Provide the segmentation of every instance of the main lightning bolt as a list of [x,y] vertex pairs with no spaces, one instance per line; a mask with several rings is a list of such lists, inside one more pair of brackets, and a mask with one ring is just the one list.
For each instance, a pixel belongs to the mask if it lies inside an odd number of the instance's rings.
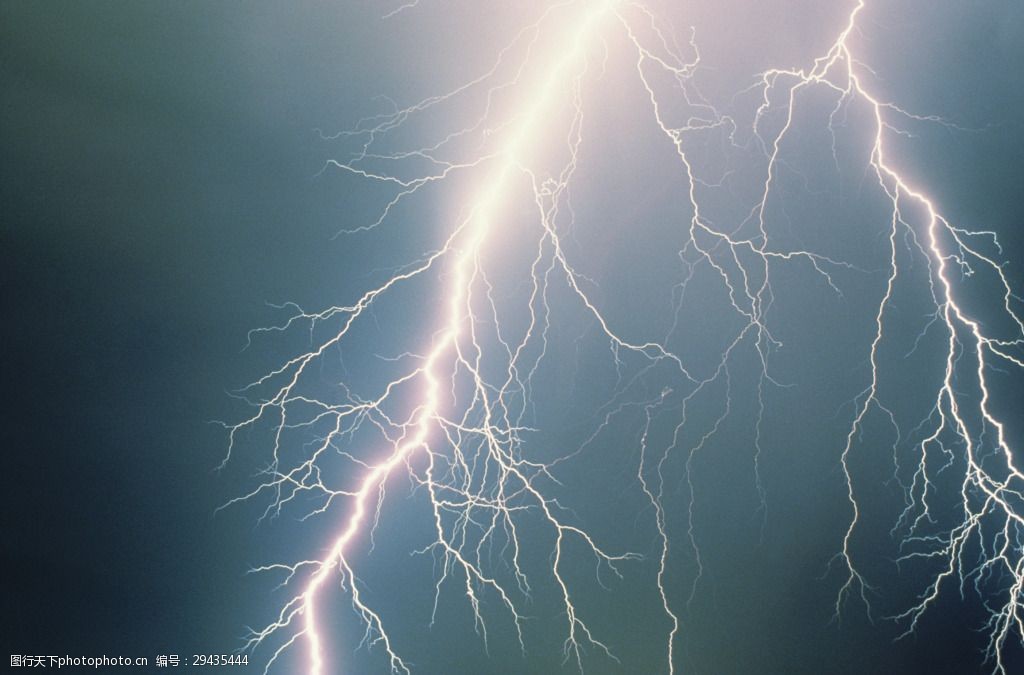
[[[359,145],[351,159],[331,166],[396,190],[376,220],[352,232],[377,229],[412,196],[461,176],[483,174],[459,219],[441,245],[349,304],[311,313],[300,310],[273,332],[308,324],[311,337],[324,326],[335,326],[316,347],[287,361],[243,390],[256,411],[230,428],[228,463],[240,432],[271,420],[274,438],[264,481],[229,505],[270,495],[264,516],[278,515],[288,504],[316,504],[305,516],[335,514],[335,502],[344,503],[344,516],[321,557],[257,568],[284,574],[284,586],[298,588],[269,625],[250,636],[250,648],[284,634],[265,665],[268,671],[287,650],[299,650],[309,675],[344,669],[327,661],[323,597],[331,579],[339,579],[365,629],[361,643],[382,647],[392,672],[411,672],[383,618],[363,597],[356,569],[362,540],[373,538],[390,481],[406,475],[429,502],[433,541],[419,552],[433,555],[437,569],[434,614],[444,585],[460,584],[485,646],[489,635],[483,604],[492,597],[505,609],[520,648],[525,651],[522,604],[532,589],[521,529],[539,523],[550,535],[549,572],[565,621],[564,658],[582,670],[589,647],[615,660],[612,648],[593,632],[574,601],[574,583],[566,571],[569,542],[581,543],[600,569],[619,575],[622,562],[640,560],[638,553],[610,551],[582,527],[573,511],[552,496],[558,466],[585,453],[592,441],[630,411],[640,414],[636,483],[650,507],[658,550],[653,580],[665,619],[665,669],[675,672],[682,611],[667,582],[677,571],[665,498],[667,466],[682,451],[689,497],[682,524],[695,567],[688,598],[693,599],[704,569],[695,522],[694,460],[732,415],[732,369],[736,355],[746,350],[760,363],[753,455],[754,482],[765,516],[768,508],[760,472],[766,391],[785,385],[772,366],[772,352],[782,344],[772,331],[773,279],[779,266],[802,266],[841,297],[836,271],[868,274],[849,262],[809,249],[782,248],[772,236],[769,217],[799,106],[822,91],[833,100],[827,125],[837,168],[836,121],[851,110],[867,111],[872,127],[868,164],[890,214],[886,225],[887,271],[866,355],[870,378],[852,403],[850,427],[838,449],[851,516],[835,559],[844,573],[834,611],[855,595],[872,611],[855,543],[863,519],[851,459],[874,413],[894,430],[894,474],[906,494],[892,533],[903,532],[901,560],[943,561],[915,605],[891,616],[911,633],[949,580],[989,591],[989,657],[996,672],[1007,672],[1001,653],[1011,636],[1024,642],[1024,478],[1016,463],[1004,424],[993,411],[990,378],[995,363],[1024,369],[1024,324],[1006,267],[984,245],[1000,250],[996,233],[968,231],[949,222],[932,199],[893,166],[889,141],[905,121],[946,124],[938,118],[914,114],[873,94],[851,44],[866,3],[858,1],[831,47],[807,69],[770,69],[747,92],[759,92],[749,142],[740,143],[736,117],[716,110],[692,83],[701,58],[693,37],[680,49],[648,9],[636,2],[566,0],[553,5],[521,31],[482,75],[444,94],[362,121],[343,137]],[[580,161],[586,80],[611,57],[613,39],[629,48],[656,126],[676,154],[690,215],[680,259],[686,272],[673,297],[678,311],[696,270],[708,270],[726,292],[725,312],[739,320],[710,368],[668,348],[678,322],[660,339],[629,339],[627,327],[616,327],[588,290],[594,283],[572,265],[563,240],[574,220],[569,188]],[[558,460],[539,461],[522,451],[532,384],[547,351],[552,314],[548,293],[558,279],[606,342],[620,379],[588,440]],[[345,385],[337,401],[311,392],[317,368],[390,293],[430,275],[442,276],[439,321],[421,353],[401,355],[391,363],[412,364],[366,399]],[[930,414],[907,434],[882,392],[881,359],[904,255],[925,261],[932,317],[917,341],[938,330],[945,336],[940,381]],[[501,231],[509,198],[526,184],[540,225],[530,268],[525,327],[515,335],[501,315],[488,264],[509,233]],[[726,227],[713,222],[706,196],[729,188],[698,171],[690,141],[710,132],[724,135],[730,152],[763,161],[763,183],[744,220]],[[413,150],[380,151],[382,143],[411,120],[481,92],[482,111],[476,121]],[[1001,297],[999,328],[971,313],[962,284],[980,271],[991,275]],[[945,528],[932,511],[937,475],[953,467],[963,472],[957,499],[962,517]],[[719,413],[709,422],[692,420],[691,405],[717,388],[726,392]],[[289,461],[285,438],[298,429],[316,437],[300,460]],[[657,393],[635,394],[644,378],[655,373],[674,382]],[[675,414],[669,440],[656,448],[656,420]],[[908,476],[897,455],[908,437],[917,456]],[[327,468],[338,455],[351,467],[339,487]],[[568,124],[564,141],[551,141],[558,124]],[[387,166],[427,167],[411,176]],[[563,157],[545,170],[545,154]],[[542,54],[546,41],[556,45],[553,57]],[[498,549],[503,565],[490,562]]]

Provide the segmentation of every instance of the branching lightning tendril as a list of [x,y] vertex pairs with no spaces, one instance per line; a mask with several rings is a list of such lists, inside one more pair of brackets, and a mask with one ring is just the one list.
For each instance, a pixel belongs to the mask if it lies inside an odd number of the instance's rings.
[[[907,110],[872,93],[867,69],[851,48],[865,4],[859,1],[825,54],[804,69],[768,69],[746,93],[758,97],[748,140],[740,143],[737,122],[708,103],[691,81],[701,62],[695,38],[679,49],[645,6],[625,0],[564,0],[549,8],[500,51],[492,67],[457,89],[360,122],[344,136],[358,143],[359,152],[331,167],[395,189],[378,218],[349,232],[376,230],[410,199],[437,185],[469,175],[477,186],[441,244],[348,304],[294,315],[274,330],[337,328],[242,391],[255,407],[251,416],[230,426],[229,461],[242,431],[272,426],[272,454],[259,485],[228,504],[268,498],[267,517],[293,504],[337,523],[335,533],[317,557],[258,568],[285,575],[283,585],[294,591],[272,622],[250,635],[249,648],[270,643],[267,671],[288,651],[298,652],[310,675],[344,670],[344,663],[328,663],[327,642],[361,642],[326,632],[323,620],[325,588],[339,580],[365,630],[361,641],[382,650],[393,673],[411,672],[400,638],[363,594],[357,573],[397,477],[407,477],[429,505],[433,540],[419,551],[435,560],[435,614],[444,588],[460,587],[483,643],[488,642],[489,602],[501,607],[523,651],[526,609],[535,582],[522,529],[541,529],[550,543],[548,575],[560,603],[565,658],[582,670],[588,650],[615,660],[614,650],[580,609],[567,551],[582,547],[601,573],[626,574],[643,557],[592,534],[559,498],[557,469],[587,451],[588,441],[556,460],[538,460],[527,448],[531,386],[545,358],[552,318],[548,292],[558,282],[590,318],[622,373],[627,381],[658,370],[677,383],[636,403],[613,397],[601,412],[592,439],[630,405],[643,417],[635,476],[657,536],[654,585],[664,616],[665,668],[675,672],[684,606],[667,590],[675,556],[685,555],[669,535],[665,466],[683,451],[690,499],[684,520],[694,564],[691,599],[703,574],[690,464],[731,413],[729,395],[717,418],[690,432],[689,405],[713,387],[731,391],[731,365],[737,352],[750,348],[760,366],[753,466],[760,503],[768,509],[761,478],[762,424],[768,388],[785,386],[770,363],[779,342],[772,329],[773,276],[786,266],[799,266],[842,297],[841,273],[868,274],[853,264],[810,249],[781,247],[773,238],[768,219],[800,106],[811,96],[829,96],[833,158],[838,120],[856,108],[870,118],[869,174],[888,203],[885,285],[875,308],[867,382],[853,403],[847,435],[836,443],[851,514],[833,565],[843,572],[835,606],[836,617],[853,598],[872,613],[870,587],[856,546],[863,506],[851,462],[865,428],[879,419],[915,452],[915,466],[894,469],[906,497],[892,533],[901,537],[902,562],[941,562],[918,601],[893,617],[909,634],[948,586],[984,588],[990,610],[988,660],[996,672],[1006,672],[1002,654],[1007,641],[1024,641],[1024,477],[992,402],[991,374],[994,368],[1024,369],[1024,320],[994,232],[966,230],[945,219],[934,199],[891,163],[890,140],[906,122],[945,123]],[[667,339],[635,338],[604,311],[565,245],[574,225],[570,186],[579,164],[586,84],[612,55],[614,40],[628,48],[650,117],[678,161],[690,210],[680,257],[687,269],[707,268],[721,285],[739,325],[710,369],[672,350]],[[366,397],[343,385],[339,400],[323,399],[308,383],[321,363],[396,290],[436,276],[441,281],[432,330],[422,336],[420,352],[392,360],[403,371]],[[920,335],[943,335],[942,375],[929,414],[911,431],[903,429],[883,392],[881,359],[907,259],[926,266],[931,319]],[[720,130],[733,146],[761,158],[763,182],[745,221],[725,228],[706,215],[706,194],[722,184],[696,170],[690,140],[711,130]],[[515,246],[532,246],[523,330],[508,329],[490,279],[496,249],[508,240],[502,213],[526,185],[540,226],[534,240],[517,239]],[[483,104],[475,120],[411,151],[380,150],[384,142],[414,120],[479,91]],[[975,315],[962,281],[977,272],[991,278],[1002,300],[998,323]],[[933,510],[942,475],[959,470],[958,520],[948,525]],[[669,442],[656,441],[651,422],[666,412],[669,399],[676,416]],[[294,430],[316,431],[317,441],[295,459],[286,442]],[[339,455],[347,464],[339,478],[325,466]],[[684,123],[673,122],[679,105],[686,110]],[[696,433],[682,451],[682,433]],[[682,303],[686,279],[674,297]]]

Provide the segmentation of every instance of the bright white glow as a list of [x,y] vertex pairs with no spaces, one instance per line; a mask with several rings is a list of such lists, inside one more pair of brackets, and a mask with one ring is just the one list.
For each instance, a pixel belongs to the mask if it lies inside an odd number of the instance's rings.
[[[322,593],[330,580],[340,578],[367,630],[363,640],[384,648],[393,672],[411,671],[381,617],[361,598],[354,568],[360,552],[352,545],[373,530],[389,478],[409,474],[430,498],[437,538],[430,548],[441,560],[437,589],[460,578],[479,633],[487,641],[481,594],[487,591],[507,610],[525,651],[517,593],[528,594],[529,582],[520,564],[519,510],[538,511],[552,534],[551,571],[565,616],[564,657],[583,667],[581,650],[594,646],[614,660],[611,649],[591,632],[573,601],[573,588],[563,568],[566,541],[582,542],[600,565],[619,574],[619,563],[637,558],[634,553],[609,553],[594,537],[565,519],[557,501],[538,486],[536,476],[549,476],[550,467],[526,460],[516,450],[521,429],[508,401],[529,391],[528,382],[541,359],[526,360],[527,344],[546,345],[548,275],[558,273],[595,322],[616,356],[626,352],[673,369],[688,387],[676,436],[687,422],[687,404],[727,373],[731,355],[743,343],[753,344],[762,365],[759,414],[764,412],[764,384],[771,381],[768,352],[776,342],[768,324],[774,269],[798,264],[838,292],[834,271],[851,265],[811,250],[783,250],[772,242],[764,214],[776,187],[781,148],[805,93],[825,90],[835,97],[834,116],[853,101],[868,107],[874,117],[869,167],[890,205],[887,285],[878,303],[869,353],[870,378],[857,400],[847,436],[839,448],[851,516],[836,558],[845,574],[836,600],[836,616],[851,596],[869,602],[854,546],[862,511],[848,461],[871,411],[894,417],[879,396],[878,346],[884,341],[894,288],[900,277],[896,240],[906,233],[928,266],[935,314],[949,338],[942,383],[935,396],[930,435],[917,446],[921,458],[899,523],[909,525],[906,558],[938,558],[948,563],[915,605],[897,617],[911,632],[950,578],[961,584],[999,567],[1012,581],[996,604],[988,628],[993,669],[1005,673],[1001,647],[1012,637],[1024,641],[1024,474],[1016,467],[1002,422],[991,412],[988,376],[994,360],[1024,368],[1014,349],[1024,344],[1024,327],[1002,265],[970,243],[976,235],[946,221],[934,200],[898,172],[888,159],[892,118],[925,119],[877,97],[866,87],[850,42],[865,4],[858,1],[831,47],[807,69],[773,69],[762,73],[757,86],[763,97],[753,127],[767,162],[763,190],[750,214],[759,234],[747,238],[709,221],[702,206],[701,182],[684,141],[691,131],[735,124],[686,87],[701,59],[694,41],[680,57],[647,9],[629,2],[565,2],[551,7],[514,39],[525,59],[511,79],[491,84],[502,62],[518,52],[507,46],[492,69],[465,86],[364,124],[359,130],[386,133],[409,117],[480,85],[490,92],[518,84],[527,64],[544,63],[544,76],[511,120],[491,120],[489,103],[476,126],[454,132],[434,145],[388,159],[427,157],[438,172],[409,180],[363,169],[358,160],[334,165],[366,178],[396,185],[400,191],[369,230],[385,222],[393,207],[423,187],[460,172],[479,170],[486,177],[442,247],[365,294],[353,305],[297,315],[287,323],[341,321],[338,332],[312,350],[290,360],[252,385],[273,390],[251,417],[231,427],[231,448],[239,431],[277,414],[273,459],[266,482],[231,503],[269,492],[275,496],[271,512],[306,492],[323,496],[322,514],[337,500],[344,502],[344,520],[321,558],[259,568],[284,571],[300,588],[272,623],[252,636],[251,647],[278,633],[287,636],[268,660],[267,669],[289,648],[303,651],[311,675],[345,668],[325,661],[325,642],[355,643],[357,639],[326,634],[320,622]],[[599,46],[612,34],[631,46],[652,117],[683,168],[689,205],[688,250],[717,273],[728,293],[730,308],[743,321],[708,378],[696,377],[686,358],[656,341],[630,342],[600,310],[568,258],[552,217],[576,167],[582,104],[578,91]],[[439,326],[432,327],[415,368],[384,384],[377,399],[330,404],[309,399],[299,385],[308,368],[345,338],[353,325],[383,294],[441,266],[444,270],[444,294],[438,301]],[[529,179],[543,231],[531,271],[528,327],[520,341],[506,344],[507,379],[489,382],[480,368],[486,346],[475,331],[483,319],[475,303],[487,304],[499,324],[481,251],[494,234],[512,180]],[[665,617],[665,664],[674,673],[681,612],[667,589],[672,550],[663,503],[665,480],[662,471],[676,442],[658,451],[650,445],[652,419],[667,390],[646,405],[636,478],[651,507],[660,549],[655,584]],[[963,521],[944,536],[917,536],[917,527],[928,519],[934,471],[927,454],[949,433],[962,444],[966,462],[961,495]],[[1004,312],[1017,333],[1002,339],[988,334],[958,294],[953,266],[984,266],[1000,280]],[[359,425],[377,425],[388,442],[370,462],[352,459],[361,476],[355,486],[341,491],[325,484],[319,464],[335,440]],[[316,419],[333,420],[334,428],[304,460],[289,468],[280,462],[281,439],[293,409],[302,404],[320,411]],[[573,112],[565,142],[570,158],[554,178],[544,179],[527,165],[526,149],[555,132],[546,125],[548,112],[569,102]],[[502,142],[467,161],[449,162],[435,157],[447,142],[489,124]],[[515,589],[491,575],[481,563],[481,549],[501,530]],[[702,115],[677,128],[666,119],[666,96],[681,93]],[[960,347],[973,353],[977,391],[964,393],[953,385],[964,367]],[[551,21],[575,16],[559,44],[545,51],[539,37]],[[977,458],[978,438],[992,433],[1002,461],[998,472]],[[406,419],[393,419],[384,408],[399,390],[417,393]],[[964,545],[972,536],[991,543],[988,557],[976,566],[963,560]],[[687,530],[697,566],[695,589],[704,567],[693,525],[693,487],[691,483]],[[775,133],[765,134],[761,122],[785,100],[786,120]],[[686,468],[730,412],[729,406],[689,453]],[[906,215],[911,203],[927,212],[927,225],[919,231]],[[660,92],[654,75],[671,77],[680,90]],[[469,522],[485,532],[473,544],[466,534]],[[754,470],[762,455],[759,417]],[[456,381],[468,380],[468,398]]]

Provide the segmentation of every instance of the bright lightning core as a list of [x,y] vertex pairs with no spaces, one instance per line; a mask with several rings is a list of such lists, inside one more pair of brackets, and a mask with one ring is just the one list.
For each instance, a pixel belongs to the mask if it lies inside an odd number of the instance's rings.
[[[832,560],[822,560],[807,583],[832,584],[835,601],[822,623],[855,615],[893,622],[906,638],[950,595],[974,593],[986,606],[984,663],[1000,672],[1024,636],[1024,481],[1010,438],[1014,404],[998,398],[1024,365],[1024,329],[1015,278],[994,231],[970,231],[942,216],[943,201],[898,166],[897,140],[921,126],[950,124],[875,93],[876,75],[858,52],[866,7],[858,3],[836,24],[817,59],[760,72],[722,105],[703,95],[700,41],[638,2],[565,0],[537,13],[470,80],[411,105],[394,104],[331,139],[341,150],[328,169],[360,182],[381,207],[372,218],[349,225],[342,236],[396,242],[366,289],[325,310],[298,310],[269,332],[301,339],[305,345],[242,391],[253,413],[230,427],[229,463],[255,431],[266,441],[260,481],[229,504],[258,503],[264,518],[299,517],[309,537],[297,559],[268,562],[257,569],[280,578],[281,610],[248,641],[272,669],[313,674],[360,671],[350,663],[361,647],[380,671],[414,672],[426,645],[478,642],[480,662],[463,672],[573,669],[624,672],[686,672],[707,594],[761,567],[757,547],[806,527],[811,513],[833,525]],[[795,461],[794,444],[817,448],[805,467]],[[815,463],[835,469],[826,484],[817,479]]]

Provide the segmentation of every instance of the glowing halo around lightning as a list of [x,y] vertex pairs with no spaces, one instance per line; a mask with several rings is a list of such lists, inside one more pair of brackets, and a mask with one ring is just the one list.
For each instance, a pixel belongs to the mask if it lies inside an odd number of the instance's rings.
[[[410,196],[460,174],[475,175],[477,188],[442,244],[350,303],[313,313],[299,311],[272,332],[308,324],[313,331],[334,321],[338,330],[242,390],[256,412],[231,426],[226,465],[242,432],[270,422],[274,447],[262,482],[227,505],[271,497],[264,516],[310,497],[321,501],[304,515],[338,518],[318,557],[256,568],[285,575],[283,586],[296,589],[272,622],[252,634],[247,647],[278,641],[266,660],[266,672],[288,651],[299,653],[303,670],[311,675],[345,671],[345,663],[328,663],[326,643],[379,645],[393,673],[413,670],[382,616],[363,599],[356,574],[359,538],[374,536],[389,479],[404,474],[429,498],[435,540],[426,548],[439,563],[434,612],[443,586],[460,581],[478,633],[486,645],[489,631],[481,606],[484,593],[494,598],[511,619],[519,646],[525,652],[521,600],[531,592],[519,531],[522,513],[537,514],[554,541],[547,557],[564,619],[564,659],[583,670],[583,652],[590,647],[615,660],[614,650],[592,631],[576,602],[564,560],[569,542],[582,543],[599,568],[618,574],[642,556],[601,541],[578,524],[550,491],[554,465],[526,457],[522,451],[528,393],[547,347],[549,279],[558,275],[624,370],[627,356],[645,364],[636,377],[660,368],[678,383],[640,401],[609,403],[592,439],[627,407],[641,413],[635,481],[643,495],[656,539],[653,586],[662,612],[665,670],[675,673],[685,602],[668,591],[674,561],[687,547],[695,566],[688,597],[693,597],[704,570],[694,516],[692,461],[732,413],[730,393],[720,413],[683,452],[689,495],[685,542],[672,541],[665,503],[666,467],[691,428],[690,405],[716,386],[731,391],[730,361],[745,348],[760,362],[753,464],[757,493],[766,507],[760,471],[766,386],[781,385],[772,371],[774,272],[783,266],[799,266],[841,296],[837,270],[864,272],[847,262],[810,249],[782,248],[772,239],[766,214],[777,191],[783,146],[793,132],[803,96],[813,91],[834,97],[828,128],[836,154],[833,119],[855,104],[869,111],[872,129],[868,158],[871,175],[888,203],[886,284],[874,312],[868,380],[852,402],[848,432],[834,447],[844,480],[850,516],[834,560],[843,575],[836,597],[836,617],[852,597],[872,611],[856,545],[863,510],[851,461],[864,429],[876,413],[904,435],[881,392],[880,350],[886,341],[894,293],[904,274],[897,240],[927,266],[932,319],[925,329],[945,334],[941,379],[930,413],[915,427],[917,461],[905,483],[895,468],[906,501],[892,531],[903,535],[901,561],[943,562],[914,605],[891,617],[910,633],[947,586],[983,585],[998,576],[1008,580],[989,594],[988,661],[994,671],[1006,673],[1002,650],[1009,640],[1024,642],[1024,481],[1002,421],[993,410],[989,378],[995,361],[1008,368],[1024,369],[1024,327],[1016,294],[1001,262],[977,241],[989,242],[1001,252],[996,234],[955,227],[941,213],[937,201],[896,169],[888,156],[890,134],[899,133],[899,120],[944,123],[936,118],[913,114],[871,92],[850,43],[865,4],[858,1],[826,52],[806,69],[770,69],[761,74],[751,91],[760,94],[749,140],[764,160],[761,192],[739,228],[713,223],[703,196],[706,185],[686,145],[690,134],[715,129],[736,131],[736,121],[708,104],[689,83],[701,60],[694,38],[681,50],[671,43],[649,9],[634,2],[566,0],[552,5],[500,52],[493,68],[454,90],[360,122],[348,135],[362,141],[354,158],[331,166],[396,190],[377,220],[355,230],[376,229]],[[706,374],[664,340],[629,339],[588,292],[588,280],[570,262],[556,218],[565,207],[581,144],[582,80],[610,56],[610,35],[629,46],[646,105],[687,182],[680,187],[691,210],[681,260],[708,268],[728,295],[726,310],[741,323]],[[444,273],[435,325],[422,335],[421,353],[402,356],[417,365],[388,381],[369,399],[346,390],[340,403],[316,398],[302,385],[309,374],[386,295],[426,275]],[[517,341],[502,333],[484,254],[516,179],[529,182],[541,229],[530,271],[527,327]],[[412,119],[475,89],[487,92],[479,121],[415,150],[378,154],[375,143]],[[998,289],[1002,327],[994,333],[962,297],[957,279],[979,269],[990,275]],[[324,588],[339,579],[366,631],[362,639],[330,634],[322,623]],[[569,108],[565,163],[546,175],[530,164],[530,150],[552,135],[551,122]],[[938,475],[955,466],[963,472],[957,500],[962,518],[942,530],[932,512]],[[285,441],[291,429],[328,427],[297,463],[284,462]],[[656,448],[654,418],[665,414],[670,399],[678,413],[670,443]],[[332,451],[351,462],[350,483],[338,489],[324,467]],[[380,442],[356,455],[337,446],[365,428],[375,429]],[[410,179],[372,166],[424,161],[431,168]],[[480,139],[475,156],[447,160],[445,151],[466,138]],[[671,123],[669,95],[681,96],[692,113],[682,126]],[[489,571],[483,550],[500,547],[508,576]],[[497,97],[523,87],[518,108],[504,116]],[[484,366],[496,344],[504,381],[494,381]],[[655,74],[672,79],[677,89],[662,92]],[[971,541],[984,554],[978,562],[965,559]],[[784,120],[771,132],[764,129],[781,106]],[[403,395],[414,401],[397,416],[393,409]],[[415,8],[412,1],[389,15]],[[572,455],[586,452],[587,440]]]
[[[458,231],[462,238],[461,249],[457,254],[448,306],[448,320],[425,360],[421,371],[427,383],[424,400],[417,414],[412,436],[399,443],[390,457],[367,474],[354,495],[355,505],[345,528],[303,591],[301,609],[304,625],[302,632],[308,641],[311,675],[319,675],[323,670],[320,644],[321,640],[316,623],[315,604],[318,591],[335,565],[344,565],[345,546],[361,526],[366,510],[366,502],[374,488],[410,453],[422,447],[428,438],[431,422],[438,413],[438,381],[434,371],[437,362],[449,350],[461,331],[464,317],[465,288],[470,264],[488,233],[490,222],[509,173],[516,162],[524,140],[534,133],[540,117],[565,69],[579,58],[582,44],[593,28],[594,24],[613,4],[607,1],[603,11],[595,11],[586,17],[565,56],[553,66],[550,75],[531,98],[533,105],[524,114],[512,136],[500,153],[501,163]],[[394,669],[405,669],[405,664],[388,648]],[[472,587],[467,587],[467,594],[473,595]],[[462,555],[452,552],[458,559]],[[387,642],[386,633],[381,636]]]

